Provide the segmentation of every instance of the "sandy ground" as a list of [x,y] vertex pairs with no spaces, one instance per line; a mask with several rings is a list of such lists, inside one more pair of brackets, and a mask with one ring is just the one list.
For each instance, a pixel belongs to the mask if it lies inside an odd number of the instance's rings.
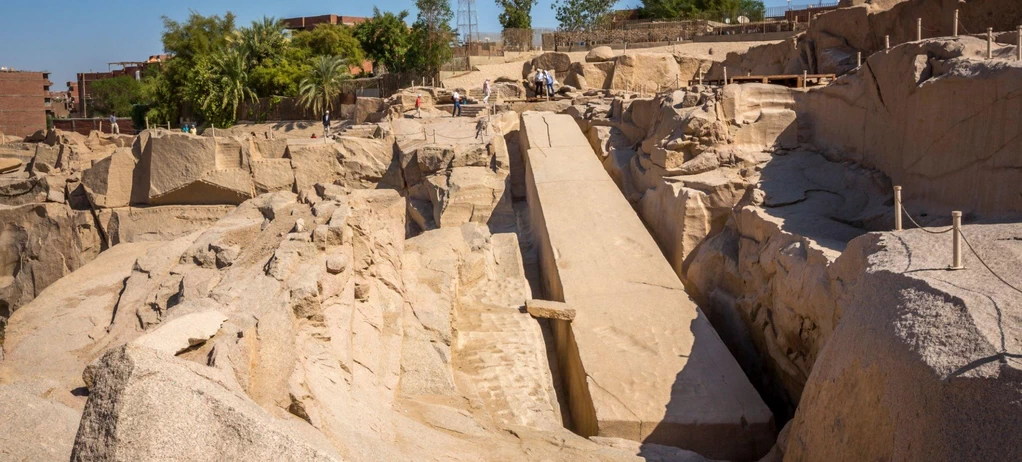
[[[686,43],[669,46],[628,50],[627,54],[672,54],[709,60],[722,61],[729,52],[744,52],[750,47],[778,42],[758,41],[760,42]],[[522,78],[522,70],[525,60],[501,64],[483,65],[477,66],[478,70],[444,80],[443,83],[446,88],[465,88],[480,87],[483,81],[488,78],[493,81],[500,77],[505,77],[517,80]],[[588,51],[568,52],[573,62],[583,61]],[[616,55],[625,54],[625,50],[615,50]]]

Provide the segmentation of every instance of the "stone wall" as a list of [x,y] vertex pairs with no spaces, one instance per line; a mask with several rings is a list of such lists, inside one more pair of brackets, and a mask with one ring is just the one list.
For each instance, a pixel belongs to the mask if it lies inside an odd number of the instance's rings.
[[[975,38],[961,37],[905,44],[870,57],[860,69],[829,86],[797,94],[800,140],[814,145],[831,158],[851,161],[883,171],[894,183],[904,187],[904,199],[913,213],[929,213],[947,217],[952,209],[988,216],[1022,213],[1022,200],[1013,186],[1022,181],[1022,161],[1017,154],[1022,148],[1022,62],[1008,59],[985,60],[986,42]],[[1014,53],[1013,47],[998,47],[998,57]]]

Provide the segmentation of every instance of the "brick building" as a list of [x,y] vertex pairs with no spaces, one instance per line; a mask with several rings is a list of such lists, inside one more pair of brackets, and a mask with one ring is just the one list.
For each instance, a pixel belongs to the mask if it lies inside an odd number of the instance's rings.
[[[74,114],[79,117],[87,117],[89,114],[89,103],[91,96],[89,91],[92,83],[101,80],[127,75],[139,79],[145,70],[152,65],[157,65],[167,60],[169,55],[154,55],[149,57],[146,61],[138,62],[126,62],[110,63],[110,65],[118,65],[122,68],[106,72],[96,73],[77,73],[77,80],[73,92],[75,96],[74,107]],[[71,82],[68,82],[69,89],[71,89]]]
[[308,17],[289,18],[283,19],[286,28],[292,30],[313,30],[317,25],[324,24],[354,26],[368,20],[366,17],[342,16],[330,14],[331,15],[324,15]]
[[47,94],[52,84],[49,80],[49,72],[15,71],[0,67],[0,133],[23,137],[46,128],[46,106]]
[[69,109],[72,114],[77,114],[81,111],[79,100],[78,85],[77,81],[68,81],[66,84],[69,97]]
[[73,106],[73,99],[71,91],[47,91],[45,97],[45,109],[46,115],[52,118],[65,118],[69,117]]

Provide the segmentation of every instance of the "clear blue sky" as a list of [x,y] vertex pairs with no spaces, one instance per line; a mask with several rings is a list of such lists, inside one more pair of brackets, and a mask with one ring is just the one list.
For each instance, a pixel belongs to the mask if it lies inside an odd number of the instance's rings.
[[[77,72],[106,71],[108,62],[145,60],[148,56],[162,53],[160,38],[162,27],[161,16],[165,15],[176,20],[185,20],[191,8],[204,15],[219,14],[230,11],[236,14],[240,26],[265,15],[279,18],[328,14],[370,16],[374,4],[384,11],[409,10],[412,20],[416,13],[413,0],[329,1],[208,0],[201,2],[190,1],[100,0],[3,0],[0,9],[0,65],[18,69],[50,71],[55,90],[62,90],[66,81],[74,80]],[[500,28],[497,18],[499,13],[493,0],[476,0],[481,32],[498,32]],[[552,0],[539,0],[539,4],[533,8],[534,27],[557,27],[551,8]],[[623,8],[639,4],[640,0],[620,0],[617,7]],[[765,0],[767,6],[785,5],[785,0]],[[452,8],[457,9],[458,0],[451,0]]]

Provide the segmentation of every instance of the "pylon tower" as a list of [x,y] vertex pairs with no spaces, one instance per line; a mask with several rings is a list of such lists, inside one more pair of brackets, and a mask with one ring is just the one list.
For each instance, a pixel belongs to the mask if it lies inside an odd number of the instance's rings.
[[478,42],[479,36],[477,10],[475,0],[459,0],[458,15],[458,32],[463,43],[467,43]]

